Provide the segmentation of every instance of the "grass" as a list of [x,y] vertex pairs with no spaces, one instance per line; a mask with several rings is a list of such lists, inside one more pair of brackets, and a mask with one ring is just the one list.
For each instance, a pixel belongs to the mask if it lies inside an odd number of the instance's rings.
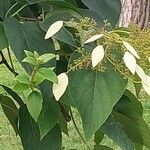
[[[21,144],[19,137],[16,137],[16,136],[4,113],[3,112],[1,106],[0,108],[0,150],[23,150]],[[73,149],[82,150],[87,150],[86,146],[83,143],[79,137],[71,121],[68,126],[69,128],[69,138],[67,135],[63,135],[63,145],[65,146],[65,150]],[[0,83],[4,83],[5,85],[12,86],[12,81],[14,76],[10,73],[4,65],[0,65]],[[144,107],[144,119],[150,127],[150,116],[149,118],[150,110],[150,100],[145,93],[142,93],[140,97],[142,98],[140,99]],[[75,119],[80,130],[83,135],[83,132],[81,124],[81,120],[76,110],[74,110]],[[116,150],[121,150],[113,143],[114,142],[106,137],[103,143],[112,147]],[[88,140],[88,144],[92,147],[93,143],[91,139],[89,142]],[[20,70],[20,66],[17,64],[15,69]],[[0,94],[5,92],[0,88]],[[147,150],[146,148],[143,150]],[[17,61],[15,60],[14,60],[15,62]],[[130,88],[132,88],[131,86]]]

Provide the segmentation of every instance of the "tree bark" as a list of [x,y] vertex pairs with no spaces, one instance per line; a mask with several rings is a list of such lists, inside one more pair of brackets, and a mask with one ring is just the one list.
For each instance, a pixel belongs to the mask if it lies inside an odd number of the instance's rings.
[[129,24],[132,23],[139,25],[141,28],[145,28],[149,26],[150,14],[150,0],[121,0],[122,6],[122,11],[120,17],[119,26],[128,27]]

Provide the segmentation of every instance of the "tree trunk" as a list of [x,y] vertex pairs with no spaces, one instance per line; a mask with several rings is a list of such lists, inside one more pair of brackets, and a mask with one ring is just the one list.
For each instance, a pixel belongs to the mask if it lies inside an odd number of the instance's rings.
[[119,26],[128,27],[129,23],[131,23],[138,24],[141,28],[145,28],[149,26],[150,14],[150,0],[121,0],[122,6],[122,11],[120,17]]

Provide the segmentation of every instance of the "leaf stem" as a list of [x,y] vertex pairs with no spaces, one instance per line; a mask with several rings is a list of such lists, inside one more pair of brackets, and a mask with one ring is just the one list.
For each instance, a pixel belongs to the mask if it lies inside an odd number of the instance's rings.
[[88,150],[92,150],[91,149],[85,140],[78,128],[75,121],[72,110],[71,109],[70,107],[70,115],[74,126],[79,136],[85,145],[87,146]]

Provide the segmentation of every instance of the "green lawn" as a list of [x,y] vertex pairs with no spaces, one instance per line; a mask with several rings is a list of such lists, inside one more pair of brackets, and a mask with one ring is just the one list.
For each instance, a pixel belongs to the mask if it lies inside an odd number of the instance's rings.
[[[7,120],[0,106],[0,150],[22,150],[22,149],[19,137],[16,137],[16,136],[11,126]],[[73,149],[82,150],[86,150],[86,147],[82,142],[74,128],[73,124],[70,121],[69,126],[69,137],[65,135],[63,135],[63,145],[65,146],[65,150]],[[145,120],[148,124],[150,127],[150,116],[149,118],[150,110],[150,100],[145,93],[142,93],[140,97],[144,107],[144,118]],[[0,68],[0,83],[4,83],[10,86],[12,86],[12,84],[10,84],[13,79],[13,75],[8,71],[4,65],[1,65]],[[113,142],[106,137],[103,143],[110,146],[114,147],[115,150],[120,150]],[[74,112],[74,113],[77,124],[81,130],[82,134],[83,134],[82,130],[81,121],[79,116],[75,109]],[[92,147],[93,144],[91,139],[91,141],[88,141],[88,144]],[[17,63],[17,65],[15,66],[17,70],[20,70],[20,68]],[[0,87],[0,93],[4,92]],[[147,150],[146,147],[145,150]]]

